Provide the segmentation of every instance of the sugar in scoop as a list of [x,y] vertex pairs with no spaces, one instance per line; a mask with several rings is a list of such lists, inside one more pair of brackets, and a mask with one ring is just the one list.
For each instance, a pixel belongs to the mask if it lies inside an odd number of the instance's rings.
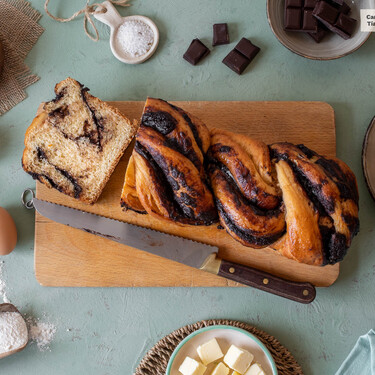
[[116,35],[116,39],[117,47],[126,55],[133,57],[138,57],[146,54],[151,48],[154,42],[154,34],[150,26],[144,22],[140,20],[129,20],[120,25],[117,31]]

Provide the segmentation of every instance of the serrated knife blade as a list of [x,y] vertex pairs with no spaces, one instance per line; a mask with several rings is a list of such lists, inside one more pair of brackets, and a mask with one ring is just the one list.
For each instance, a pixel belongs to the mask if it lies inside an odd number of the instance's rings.
[[119,221],[65,206],[63,206],[34,198],[33,201],[34,206],[38,213],[56,222],[94,234],[123,244],[135,248],[196,268],[200,268],[211,253],[218,254],[218,248],[213,246],[186,239],[128,223]]
[[225,260],[219,259],[217,247],[157,231],[72,208],[45,201],[33,197],[31,205],[25,204],[29,208],[33,206],[39,214],[58,223],[82,230],[88,233],[102,237],[191,267],[200,269],[237,282],[286,298],[302,303],[311,303],[314,299],[316,294],[315,287],[309,283],[304,283],[287,280],[260,270]]

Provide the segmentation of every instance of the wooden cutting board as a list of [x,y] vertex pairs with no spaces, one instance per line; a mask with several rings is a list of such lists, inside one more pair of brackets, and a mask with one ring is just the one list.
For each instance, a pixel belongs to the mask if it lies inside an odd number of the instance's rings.
[[[40,284],[47,286],[133,286],[240,286],[237,283],[178,264],[79,230],[56,223],[36,214],[35,241],[35,267],[36,277]],[[302,143],[318,152],[330,157],[335,156],[335,125],[333,108],[325,103],[317,102],[177,102],[173,103],[202,119],[210,127],[218,127],[248,135],[268,143],[283,141]],[[340,265],[320,267],[309,266],[287,259],[269,248],[257,250],[243,246],[233,239],[223,230],[218,230],[217,226],[183,227],[159,221],[148,216],[122,211],[119,203],[127,162],[131,152],[131,146],[119,163],[97,203],[93,205],[87,205],[37,183],[37,197],[46,200],[116,219],[129,222],[215,245],[220,248],[219,255],[223,258],[258,268],[291,280],[308,281],[318,286],[329,286],[337,279]],[[140,119],[144,102],[109,102],[130,118]]]

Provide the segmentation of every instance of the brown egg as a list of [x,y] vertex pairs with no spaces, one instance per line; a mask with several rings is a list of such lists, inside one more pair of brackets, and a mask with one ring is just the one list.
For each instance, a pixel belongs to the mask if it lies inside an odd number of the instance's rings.
[[16,245],[17,241],[17,233],[15,224],[12,218],[8,212],[4,208],[0,207],[0,256],[8,254],[13,251]]

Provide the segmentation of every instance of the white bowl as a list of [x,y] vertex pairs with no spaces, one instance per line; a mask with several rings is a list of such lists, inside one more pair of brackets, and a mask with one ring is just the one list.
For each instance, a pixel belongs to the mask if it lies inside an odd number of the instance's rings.
[[[242,329],[230,326],[222,325],[216,325],[203,328],[194,332],[185,338],[175,349],[168,363],[166,375],[181,375],[178,369],[187,356],[200,361],[199,357],[196,350],[199,345],[203,344],[213,338],[216,338],[223,352],[226,353],[230,346],[233,344],[250,352],[254,355],[254,360],[260,364],[267,375],[278,375],[276,365],[271,354],[265,346],[257,337]],[[215,364],[209,365],[205,374],[210,374]]]
[[360,32],[360,9],[371,9],[375,8],[375,0],[346,0],[352,10],[350,16],[357,20],[357,24],[356,29],[350,39],[346,40],[333,33],[329,33],[320,43],[316,43],[311,37],[303,33],[284,31],[284,8],[285,0],[267,0],[267,15],[270,26],[277,39],[287,48],[298,55],[311,59],[320,60],[327,60],[336,59],[347,55],[355,51],[363,45],[369,37],[371,32]]

